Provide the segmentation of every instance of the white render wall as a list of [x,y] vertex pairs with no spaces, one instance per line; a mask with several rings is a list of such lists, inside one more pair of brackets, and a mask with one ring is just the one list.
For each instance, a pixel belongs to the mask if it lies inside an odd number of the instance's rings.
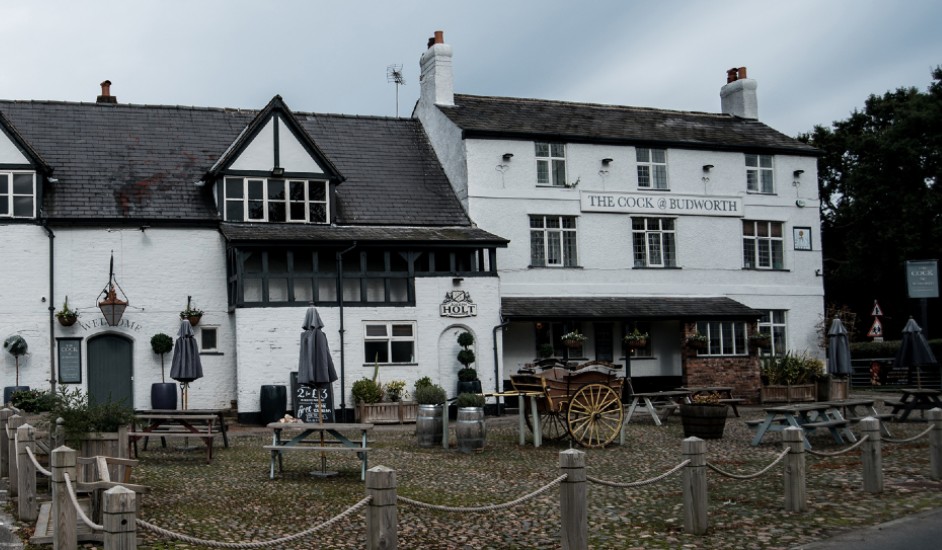
[[[339,380],[333,385],[335,407],[340,407],[342,395],[348,408],[353,408],[352,385],[357,379],[373,377],[374,365],[363,358],[364,321],[416,321],[416,365],[380,365],[378,381],[404,380],[410,393],[417,378],[429,376],[434,382],[443,386],[450,397],[455,395],[458,371],[456,333],[469,329],[475,337],[476,368],[485,392],[495,390],[493,328],[500,323],[499,310],[498,279],[494,277],[467,277],[456,287],[451,277],[417,277],[416,282],[416,307],[344,307],[345,386]],[[238,369],[238,409],[241,414],[260,411],[260,386],[272,384],[290,386],[290,373],[298,369],[301,328],[307,306],[270,308],[245,308],[236,310]],[[477,306],[477,316],[461,318],[440,317],[439,307],[448,291],[467,290]],[[324,329],[338,376],[341,374],[339,307],[319,307],[318,311],[325,325]]]
[[[161,381],[160,357],[153,353],[149,341],[154,334],[162,331],[175,339],[180,326],[179,311],[185,308],[188,295],[193,297],[193,304],[205,312],[197,331],[204,326],[216,326],[219,354],[201,356],[205,377],[190,384],[189,408],[228,408],[235,392],[235,349],[232,322],[227,310],[226,287],[225,243],[216,229],[55,229],[55,294],[50,304],[59,311],[67,294],[70,307],[80,311],[79,322],[69,328],[54,322],[54,337],[82,337],[82,388],[87,384],[87,339],[107,332],[123,336],[133,341],[133,375],[134,407],[150,408],[150,384]],[[0,317],[0,337],[19,332],[28,341],[29,353],[25,362],[21,359],[21,383],[37,389],[49,388],[50,371],[48,270],[49,240],[40,226],[5,226],[0,252],[7,265],[0,273],[3,286],[16,292],[5,292]],[[99,294],[108,282],[108,268],[113,249],[115,279],[130,303],[118,327],[107,327],[97,305]],[[3,385],[13,385],[14,358],[3,352],[2,367]],[[169,382],[171,352],[165,356],[165,371]]]

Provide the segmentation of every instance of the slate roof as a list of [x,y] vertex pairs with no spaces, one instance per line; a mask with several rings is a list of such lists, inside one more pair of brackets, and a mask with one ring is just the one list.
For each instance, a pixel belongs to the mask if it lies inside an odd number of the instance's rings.
[[817,155],[817,150],[773,129],[761,122],[722,114],[543,100],[454,94],[455,107],[438,106],[442,113],[463,130],[465,137],[482,137],[531,140],[538,138],[557,141],[623,144],[645,144],[653,146],[721,150],[778,152],[799,155]]
[[756,319],[762,317],[762,312],[748,307],[727,297],[557,297],[503,297],[501,303],[501,313],[504,318],[523,319],[582,318],[609,319],[715,319],[719,318],[732,319]]
[[[217,224],[218,218],[208,186],[196,185],[259,112],[255,110],[36,101],[0,101],[0,112],[54,171],[43,206],[52,222],[94,223],[112,221]],[[444,226],[471,226],[435,155],[418,120],[409,119],[294,113],[295,117],[346,179],[338,188],[337,220],[338,224]]]
[[471,242],[478,246],[485,244],[505,246],[509,241],[475,227],[454,226],[450,227],[354,226],[303,225],[299,224],[247,224],[222,222],[220,230],[227,239],[237,242],[293,243],[307,241],[329,242],[334,241],[367,241],[371,244],[377,244],[411,242]]

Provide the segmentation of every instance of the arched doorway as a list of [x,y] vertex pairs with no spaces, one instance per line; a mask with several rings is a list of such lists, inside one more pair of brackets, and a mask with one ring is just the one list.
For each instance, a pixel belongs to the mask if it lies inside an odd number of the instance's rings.
[[87,376],[87,390],[90,402],[102,403],[107,401],[122,402],[129,407],[134,408],[132,383],[133,375],[133,342],[128,338],[115,334],[105,334],[88,339],[87,346],[88,371]]

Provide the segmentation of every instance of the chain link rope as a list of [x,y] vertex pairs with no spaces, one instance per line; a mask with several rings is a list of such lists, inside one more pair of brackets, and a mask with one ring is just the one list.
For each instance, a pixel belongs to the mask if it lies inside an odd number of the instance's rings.
[[736,474],[729,472],[723,470],[709,462],[706,463],[707,467],[723,476],[735,479],[744,480],[754,479],[759,477],[769,471],[773,467],[782,461],[789,453],[791,449],[784,449],[768,466],[752,474]]
[[402,496],[397,496],[397,500],[417,507],[434,510],[448,512],[487,512],[507,509],[520,504],[538,496],[558,485],[569,476],[563,474],[546,485],[534,491],[516,499],[505,503],[473,507],[456,507],[426,503]]
[[617,488],[626,488],[639,487],[655,483],[664,479],[675,473],[692,462],[689,458],[668,471],[653,478],[646,480],[625,483],[603,480],[591,476],[587,476],[588,481],[602,485]]

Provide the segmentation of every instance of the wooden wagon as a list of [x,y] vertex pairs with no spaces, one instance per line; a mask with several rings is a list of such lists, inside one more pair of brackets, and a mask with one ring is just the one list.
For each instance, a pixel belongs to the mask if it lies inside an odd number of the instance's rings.
[[[522,392],[537,392],[541,394],[537,401],[542,439],[557,441],[569,436],[580,445],[587,447],[603,447],[610,443],[619,435],[624,416],[624,410],[621,400],[621,390],[624,379],[618,376],[619,367],[606,363],[594,361],[572,369],[562,366],[551,366],[542,370],[523,371],[510,377],[514,390]],[[531,431],[535,429],[530,416],[526,414],[526,422]]]

